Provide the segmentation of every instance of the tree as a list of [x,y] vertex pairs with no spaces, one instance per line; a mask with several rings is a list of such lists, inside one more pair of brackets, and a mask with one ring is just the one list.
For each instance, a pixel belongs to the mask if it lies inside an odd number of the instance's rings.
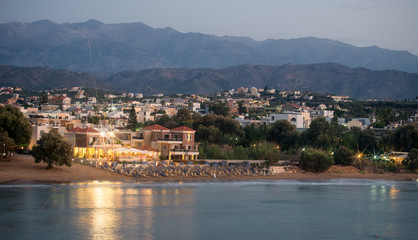
[[210,110],[215,114],[217,115],[228,116],[229,112],[229,108],[226,104],[219,101],[216,102],[210,106]]
[[361,129],[357,127],[352,127],[348,132],[344,134],[342,140],[343,138],[342,145],[343,145],[351,149],[351,150],[358,151],[371,150],[376,149],[377,141],[374,132],[371,130],[361,130]]
[[167,128],[174,128],[179,126],[175,121],[166,114],[160,116],[155,120],[155,124],[158,124]]
[[197,140],[202,141],[206,141],[210,143],[218,143],[222,135],[217,127],[213,125],[211,125],[208,127],[207,127],[203,125],[199,125],[198,129],[197,127],[196,136]]
[[267,140],[268,128],[266,125],[255,126],[257,125],[253,124],[252,124],[245,127],[244,126],[245,138],[246,142],[245,145],[248,145],[252,143]]
[[299,167],[306,171],[319,172],[323,172],[329,169],[333,164],[334,163],[332,157],[326,152],[322,150],[310,148],[309,148],[304,151],[303,151],[299,160]]
[[48,103],[48,94],[44,91],[43,91],[39,99],[39,103],[41,104],[45,104]]
[[378,112],[377,118],[378,122],[382,122],[384,125],[385,126],[389,125],[391,123],[396,121],[396,114],[391,107],[385,107],[387,108],[380,109]]
[[244,101],[240,100],[242,101],[238,101],[238,111],[240,114],[244,114],[247,113],[247,110],[245,106],[244,105]]
[[373,131],[371,130],[362,130],[359,135],[357,140],[358,144],[359,150],[363,151],[364,150],[369,150],[376,149],[377,144],[377,140],[375,135]]
[[73,156],[73,149],[71,144],[64,140],[64,139],[59,133],[56,129],[53,129],[47,133],[42,133],[39,142],[39,144],[33,147],[32,154],[35,159],[35,163],[38,163],[42,161],[48,164],[46,169],[52,169],[54,165],[60,166],[65,165],[69,167],[71,166],[71,160]]
[[3,136],[4,141],[3,144],[10,143],[10,140],[7,140],[5,137],[12,139],[15,145],[20,146],[25,146],[29,144],[32,133],[32,128],[30,123],[28,119],[24,117],[23,113],[20,110],[13,106],[6,106],[4,107],[0,107],[0,132]]
[[[216,139],[219,140],[221,135],[228,135],[235,136],[239,138],[244,137],[244,132],[238,121],[234,120],[230,118],[219,115],[212,114],[208,114],[200,119],[199,124],[195,127],[197,127],[196,137],[199,141],[202,140],[209,140],[205,137],[208,137],[208,129],[210,133],[211,132],[210,136],[214,136],[217,135]],[[202,125],[207,128],[200,127]]]
[[418,124],[410,124],[405,126],[404,126],[397,129],[393,132],[390,132],[381,139],[381,144],[384,148],[389,149],[393,149],[399,151],[409,151],[414,148],[418,148]]
[[326,150],[332,148],[336,143],[337,137],[336,133],[334,129],[328,121],[323,117],[319,117],[311,122],[310,128],[303,132],[302,137],[305,144],[312,146],[316,148],[320,148]]
[[352,164],[354,160],[354,152],[350,149],[344,146],[341,146],[335,151],[334,156],[334,160],[335,164],[346,165],[352,165]]
[[407,157],[402,163],[406,166],[414,169],[418,168],[418,149],[414,148],[412,149],[411,149]]
[[267,160],[267,164],[270,165],[282,159],[282,156],[279,149],[277,149],[276,145],[271,143],[265,142],[261,142],[259,143],[251,146],[248,150],[248,155],[250,159],[263,160]]
[[182,108],[178,110],[176,115],[173,118],[174,121],[181,125],[189,127],[192,127],[193,119],[193,117],[190,110],[186,108]]
[[137,127],[138,122],[137,119],[136,111],[135,110],[134,105],[131,105],[131,109],[129,111],[129,115],[128,119],[127,128],[133,131],[135,131]]
[[284,150],[288,150],[291,148],[296,146],[299,139],[299,134],[296,129],[296,127],[286,120],[279,120],[274,123],[273,123],[268,131],[267,136],[268,141],[273,141],[279,144],[280,147]]
[[224,151],[219,145],[210,145],[212,146],[208,146],[206,150],[206,154],[207,158],[212,159],[229,159],[229,153],[228,151]]

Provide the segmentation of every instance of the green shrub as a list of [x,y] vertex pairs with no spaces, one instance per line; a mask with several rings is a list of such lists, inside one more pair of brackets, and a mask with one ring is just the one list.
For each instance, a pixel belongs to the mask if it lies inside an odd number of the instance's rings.
[[352,164],[354,160],[354,152],[350,149],[344,146],[341,146],[335,151],[334,156],[334,160],[335,164],[346,165],[352,165]]
[[304,151],[303,151],[299,160],[299,167],[306,171],[319,172],[323,172],[329,169],[333,164],[334,163],[332,157],[326,152],[321,150],[309,148]]
[[403,163],[403,164],[408,167],[414,169],[418,168],[418,149],[414,148],[412,148],[409,153],[407,158],[401,162]]

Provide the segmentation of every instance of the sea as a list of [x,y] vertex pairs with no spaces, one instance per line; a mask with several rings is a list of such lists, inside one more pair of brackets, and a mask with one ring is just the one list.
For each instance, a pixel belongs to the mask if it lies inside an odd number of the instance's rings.
[[0,239],[93,239],[97,240],[116,239],[182,239],[225,239],[229,240],[266,239],[418,239],[418,182],[411,181],[362,180],[342,179],[334,180],[277,180],[235,181],[169,182],[100,182],[96,181],[64,184],[0,184]]

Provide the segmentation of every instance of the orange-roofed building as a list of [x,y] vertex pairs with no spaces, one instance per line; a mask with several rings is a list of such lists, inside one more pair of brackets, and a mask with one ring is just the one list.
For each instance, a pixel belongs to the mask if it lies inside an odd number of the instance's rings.
[[195,143],[195,130],[184,126],[173,129],[169,129],[157,124],[145,127],[136,132],[132,139],[132,147],[141,147],[145,146],[157,149],[161,152],[161,156],[169,160],[196,160],[199,153],[198,148],[198,144]]
[[71,129],[69,129],[65,136],[68,141],[74,146],[74,156],[77,158],[87,158],[99,160],[106,159],[109,157],[111,150],[117,148],[122,147],[122,145],[115,142],[114,135],[110,135],[110,133],[102,132],[94,128],[88,127],[78,127]]

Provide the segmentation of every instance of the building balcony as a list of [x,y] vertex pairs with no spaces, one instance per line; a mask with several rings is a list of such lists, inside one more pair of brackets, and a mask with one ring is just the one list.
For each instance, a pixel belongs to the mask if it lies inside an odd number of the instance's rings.
[[120,143],[126,144],[130,144],[131,142],[131,140],[122,139],[118,139],[122,142]]
[[91,144],[90,146],[90,144],[86,147],[101,148],[112,149],[122,147],[122,145],[120,144],[109,144],[97,143],[95,144]]
[[142,136],[132,136],[132,139],[137,140],[142,140],[145,138]]
[[161,138],[157,139],[158,142],[165,143],[177,143],[181,144],[182,143],[182,139],[180,138]]
[[198,155],[199,153],[199,151],[194,149],[171,149],[170,151],[172,155],[184,155],[182,154],[189,155]]

